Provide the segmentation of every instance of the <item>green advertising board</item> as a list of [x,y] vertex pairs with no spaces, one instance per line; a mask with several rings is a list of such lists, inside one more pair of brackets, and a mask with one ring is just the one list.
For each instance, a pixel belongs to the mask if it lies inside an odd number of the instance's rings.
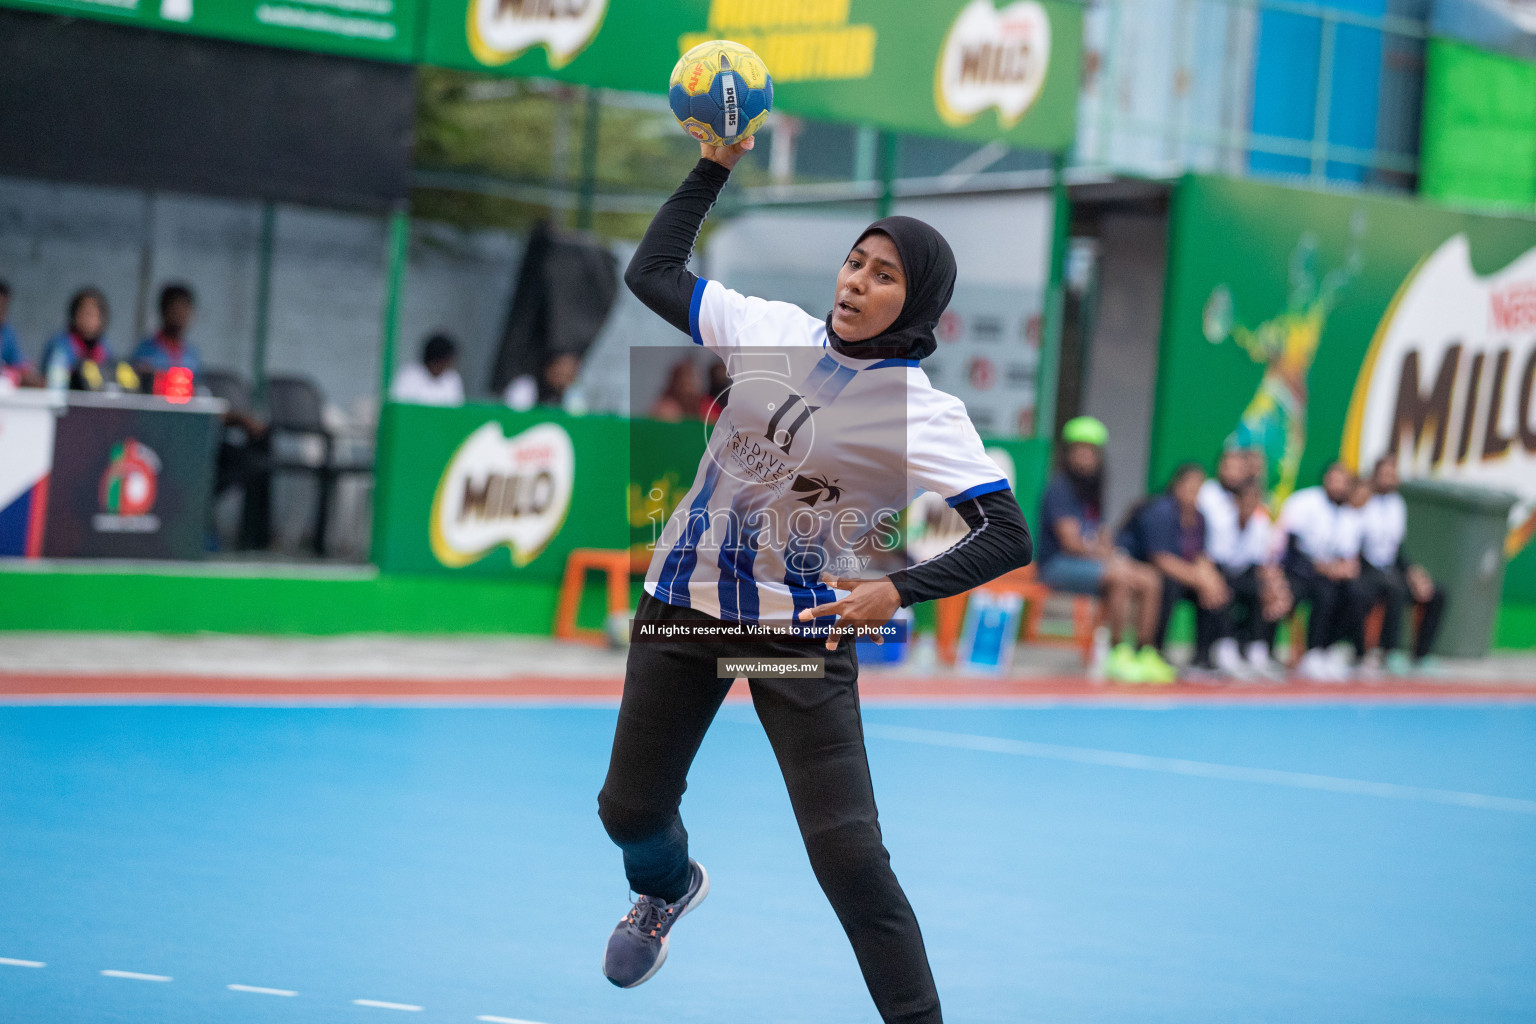
[[777,111],[828,120],[875,124],[895,130],[1053,150],[1065,149],[1073,140],[1082,40],[1082,12],[1079,4],[1057,0],[1018,0],[999,9],[989,0],[489,0],[432,0],[428,10],[423,60],[430,64],[511,75],[545,76],[614,89],[664,94],[673,65],[684,51],[711,38],[729,38],[756,49],[773,75]]
[[416,58],[418,14],[428,0],[0,0],[0,4],[45,12],[100,18],[147,28],[185,32],[256,44],[331,52],[347,55],[408,62]]
[[1184,459],[1212,463],[1224,443],[1261,446],[1269,455],[1269,484],[1276,499],[1318,481],[1322,469],[1335,458],[1367,470],[1379,456],[1396,451],[1406,477],[1431,477],[1518,494],[1507,550],[1515,557],[1506,575],[1505,598],[1536,603],[1536,458],[1536,220],[1457,212],[1405,199],[1333,194],[1221,178],[1187,176],[1177,186],[1171,216],[1169,266],[1148,483],[1160,487]]
[[611,416],[569,416],[554,410],[516,412],[493,404],[440,408],[390,403],[382,412],[373,559],[383,571],[481,576],[509,576],[548,582],[559,580],[569,551],[579,547],[643,549],[690,485],[707,438],[703,424],[633,421]]
[[1421,143],[1420,193],[1447,202],[1531,207],[1536,198],[1536,63],[1451,40],[1434,38],[1427,43]]
[[680,54],[711,38],[730,38],[753,48],[763,57],[774,79],[776,110],[810,118],[877,125],[891,130],[1059,151],[1073,144],[1082,48],[1082,8],[1071,0],[1015,0],[999,8],[990,0],[0,0],[0,5],[105,19],[148,28],[187,32],[246,42],[508,75],[551,77],[588,86],[663,94]]
[[[643,563],[675,506],[691,487],[710,429],[700,422],[672,423],[605,416],[572,417],[555,410],[516,412],[493,404],[443,408],[389,403],[382,412],[376,487],[373,560],[382,571],[557,583],[574,548],[631,549]],[[1049,443],[1037,440],[986,441],[1007,458],[1022,507],[1037,506],[1049,458]]]

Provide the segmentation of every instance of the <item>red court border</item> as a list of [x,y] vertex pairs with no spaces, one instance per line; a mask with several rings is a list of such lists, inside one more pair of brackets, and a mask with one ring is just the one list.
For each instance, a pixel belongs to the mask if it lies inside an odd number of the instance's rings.
[[[102,674],[0,673],[0,702],[46,702],[51,698],[69,702],[154,701],[193,702],[202,697],[218,702],[242,700],[294,702],[348,700],[379,701],[489,701],[614,702],[622,693],[621,677],[534,675],[478,679],[424,679],[379,677],[299,678],[131,673]],[[867,701],[1137,703],[1357,702],[1362,703],[1444,702],[1536,702],[1536,682],[1503,684],[1392,680],[1380,683],[1319,684],[1315,683],[1137,686],[1095,684],[1080,677],[993,679],[960,676],[910,677],[867,672],[860,680],[861,698]],[[745,700],[745,687],[738,681],[730,696]]]

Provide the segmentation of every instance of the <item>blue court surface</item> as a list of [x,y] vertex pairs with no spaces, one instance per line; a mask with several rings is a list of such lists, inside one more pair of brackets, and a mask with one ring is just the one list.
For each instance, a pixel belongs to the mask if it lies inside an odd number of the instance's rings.
[[[0,1021],[204,1023],[534,1021],[542,1024],[871,1022],[877,1020],[838,924],[814,884],[769,747],[747,706],[728,705],[701,750],[684,808],[696,852],[714,876],[710,900],[677,928],[666,968],[637,991],[614,990],[599,974],[603,941],[628,904],[620,863],[594,813],[615,714],[613,707],[267,707],[131,706],[0,707]],[[1528,1022],[1536,1020],[1536,707],[1530,704],[1398,705],[866,707],[868,742],[888,847],[923,925],[949,1022]]]

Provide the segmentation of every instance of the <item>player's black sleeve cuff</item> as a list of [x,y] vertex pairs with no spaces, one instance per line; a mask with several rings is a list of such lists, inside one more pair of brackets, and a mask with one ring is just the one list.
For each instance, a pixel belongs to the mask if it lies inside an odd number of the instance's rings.
[[730,170],[713,161],[701,158],[680,186],[662,206],[652,221],[625,272],[625,284],[646,306],[685,333],[690,333],[689,308],[698,278],[686,269],[694,244],[704,221],[729,177]]
[[1033,543],[1021,510],[1010,488],[963,501],[955,507],[971,530],[952,547],[925,562],[890,574],[904,607],[964,592],[1029,563],[1033,554]]

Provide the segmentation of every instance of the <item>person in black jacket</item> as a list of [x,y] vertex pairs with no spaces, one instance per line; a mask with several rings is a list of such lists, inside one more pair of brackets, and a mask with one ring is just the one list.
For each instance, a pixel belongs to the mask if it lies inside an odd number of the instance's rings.
[[[860,723],[855,646],[842,630],[857,622],[881,627],[903,606],[961,592],[1029,562],[1033,546],[1016,499],[985,451],[959,400],[932,389],[918,362],[937,347],[933,331],[952,294],[957,269],[948,245],[934,228],[908,217],[884,217],[855,240],[836,280],[833,310],[823,321],[791,305],[744,296],[689,272],[686,265],[702,223],[736,163],[751,146],[750,139],[731,147],[702,146],[700,162],[654,218],[626,273],[626,283],[649,308],[725,360],[733,381],[693,486],[661,533],[637,616],[609,769],[598,800],[601,822],[622,853],[631,889],[640,895],[608,940],[603,972],[616,985],[629,988],[650,978],[666,959],[670,930],[708,894],[708,875],[690,852],[678,809],[693,756],[733,680],[717,672],[717,660],[774,658],[821,673],[822,678],[791,678],[745,667],[755,707],[777,756],[815,875],[840,918],[882,1020],[904,1024],[940,1024],[939,1003],[917,920],[893,872],[881,836]],[[892,535],[890,521],[921,490],[939,491],[971,529],[955,546],[926,562],[870,580],[848,570]],[[663,627],[693,639],[645,642]],[[753,362],[765,353],[783,370],[762,374]],[[775,627],[769,640],[746,639],[747,627]],[[861,523],[845,536],[832,524]]]

